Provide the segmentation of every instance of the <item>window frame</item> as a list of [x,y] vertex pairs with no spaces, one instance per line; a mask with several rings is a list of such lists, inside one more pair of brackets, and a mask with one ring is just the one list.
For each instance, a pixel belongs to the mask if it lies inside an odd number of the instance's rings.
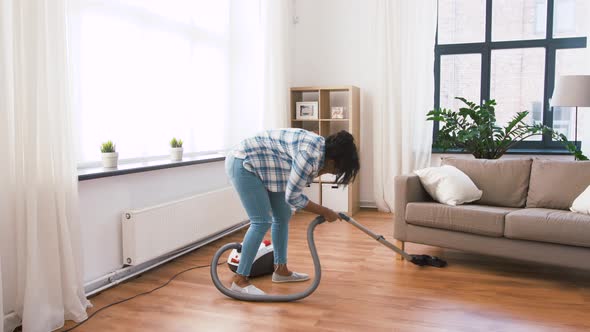
[[[448,55],[477,54],[481,55],[481,74],[480,101],[490,99],[491,61],[491,55],[493,50],[532,48],[545,48],[544,88],[542,106],[543,112],[543,124],[553,129],[553,115],[549,101],[554,90],[556,56],[557,50],[583,48],[587,48],[587,37],[571,37],[553,38],[554,14],[554,8],[555,0],[547,0],[546,34],[544,39],[536,39],[501,41],[492,41],[492,18],[493,0],[486,0],[485,13],[485,38],[483,42],[475,42],[451,44],[438,44],[438,16],[435,44],[435,57],[434,70],[435,84],[434,105],[435,109],[440,107],[441,56]],[[550,134],[544,134],[541,140],[520,142],[511,151],[516,152],[537,151],[551,154],[555,153],[560,154],[567,151],[561,142],[553,141]],[[434,120],[433,129],[433,145],[436,139],[439,129],[439,122]],[[440,151],[433,146],[433,152],[440,152]],[[581,144],[578,140],[577,145],[581,149]]]

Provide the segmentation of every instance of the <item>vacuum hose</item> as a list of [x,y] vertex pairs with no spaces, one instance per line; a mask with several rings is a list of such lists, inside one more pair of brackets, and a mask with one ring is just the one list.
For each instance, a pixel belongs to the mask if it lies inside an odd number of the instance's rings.
[[[321,277],[321,267],[314,240],[314,233],[315,227],[325,221],[324,216],[318,216],[312,221],[307,230],[307,236],[308,244],[314,265],[315,276],[311,286],[302,292],[285,295],[258,295],[246,294],[233,291],[225,287],[219,279],[217,271],[217,264],[222,254],[228,250],[241,248],[241,243],[230,243],[223,246],[216,252],[212,260],[211,267],[211,276],[214,284],[220,292],[229,297],[240,300],[256,302],[286,302],[299,300],[305,298],[315,291],[319,285]],[[365,233],[374,239],[403,257],[412,263],[419,266],[430,266],[440,268],[447,266],[446,261],[434,256],[409,254],[388,241],[381,235],[374,233],[366,227],[362,225],[352,218],[342,213],[339,213],[340,217],[347,222]]]
[[307,230],[307,238],[308,244],[314,265],[314,272],[315,276],[311,285],[304,291],[297,293],[285,295],[258,295],[246,294],[233,291],[224,286],[220,280],[217,271],[217,264],[222,254],[228,250],[235,249],[239,249],[242,245],[239,243],[229,243],[221,247],[215,254],[212,260],[211,267],[211,275],[213,283],[220,292],[229,297],[239,300],[257,302],[287,302],[300,300],[308,296],[314,292],[320,284],[321,276],[321,266],[314,240],[314,230],[316,226],[325,222],[324,216],[318,216],[312,221]]

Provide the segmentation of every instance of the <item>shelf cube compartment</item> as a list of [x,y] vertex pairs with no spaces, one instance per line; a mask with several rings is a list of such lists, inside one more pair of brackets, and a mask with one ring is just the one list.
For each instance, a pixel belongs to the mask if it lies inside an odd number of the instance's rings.
[[321,203],[320,196],[320,184],[318,183],[312,183],[308,185],[303,189],[303,194],[309,198],[312,202],[319,204]]
[[321,131],[320,131],[322,136],[327,137],[333,134],[335,134],[342,130],[345,130],[350,132],[349,126],[349,122],[345,120],[346,121],[324,121],[320,122],[321,124]]
[[319,135],[320,133],[320,126],[318,121],[297,120],[293,120],[291,121],[292,125],[292,128],[301,128],[315,133]]
[[291,108],[290,115],[292,120],[297,120],[296,113],[296,106],[297,102],[318,102],[319,107],[319,102],[320,94],[319,90],[298,90],[291,92]]
[[349,199],[348,186],[332,184],[328,183],[322,183],[322,205],[323,205],[337,212],[342,212],[349,213]]

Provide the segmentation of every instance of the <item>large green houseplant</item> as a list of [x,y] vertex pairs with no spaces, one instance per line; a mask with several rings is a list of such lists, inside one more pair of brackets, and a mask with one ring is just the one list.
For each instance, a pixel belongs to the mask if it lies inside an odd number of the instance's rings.
[[496,122],[495,108],[496,100],[489,100],[480,105],[469,101],[464,98],[458,97],[456,99],[461,100],[466,106],[461,108],[457,111],[441,108],[430,111],[427,115],[427,120],[439,122],[441,126],[433,145],[441,150],[456,149],[471,153],[478,159],[498,159],[516,144],[532,136],[550,133],[554,139],[561,141],[570,152],[579,160],[589,160],[574,144],[568,141],[567,137],[542,124],[529,125],[523,121],[529,114],[528,110],[519,112],[503,127],[498,126]]

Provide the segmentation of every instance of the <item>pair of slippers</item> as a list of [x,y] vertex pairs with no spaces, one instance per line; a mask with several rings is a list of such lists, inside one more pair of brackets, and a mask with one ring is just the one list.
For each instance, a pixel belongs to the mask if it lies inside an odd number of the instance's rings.
[[424,255],[411,255],[412,259],[411,262],[416,265],[421,266],[431,266],[439,268],[445,267],[447,264],[447,262],[439,258],[434,256]]

